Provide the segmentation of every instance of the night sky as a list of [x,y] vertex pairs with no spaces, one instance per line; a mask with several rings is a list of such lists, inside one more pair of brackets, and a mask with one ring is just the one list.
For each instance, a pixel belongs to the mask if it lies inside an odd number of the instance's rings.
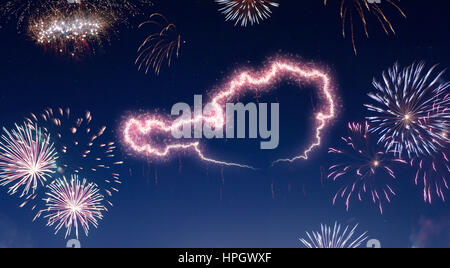
[[[339,144],[341,135],[347,135],[347,122],[363,122],[368,114],[363,105],[369,101],[367,94],[373,89],[371,81],[398,61],[403,67],[422,60],[431,65],[439,63],[442,70],[450,65],[450,39],[448,34],[450,2],[441,0],[425,1],[400,1],[409,18],[404,19],[387,4],[385,10],[395,27],[397,36],[386,36],[372,16],[369,23],[370,39],[365,39],[360,24],[355,28],[359,56],[353,54],[351,39],[342,39],[338,3],[331,1],[326,8],[321,0],[280,0],[280,8],[273,8],[272,18],[252,27],[234,27],[234,22],[225,22],[223,15],[218,12],[218,5],[211,0],[160,0],[145,13],[160,12],[176,24],[184,41],[179,58],[170,69],[164,66],[159,76],[139,72],[134,64],[137,47],[149,32],[135,27],[146,17],[130,19],[131,27],[119,27],[95,54],[79,60],[73,60],[47,52],[23,34],[18,34],[14,25],[4,25],[0,32],[0,124],[10,129],[31,112],[38,113],[48,107],[69,107],[78,111],[91,110],[96,124],[107,125],[109,138],[119,143],[118,153],[123,155],[125,163],[121,171],[123,184],[112,199],[115,206],[107,213],[97,229],[93,228],[86,238],[83,233],[79,238],[83,247],[301,247],[300,239],[308,231],[320,230],[320,223],[351,225],[359,223],[358,232],[368,231],[369,237],[380,240],[383,247],[450,247],[450,220],[448,204],[437,199],[432,206],[424,203],[420,188],[413,184],[414,171],[409,168],[398,169],[395,185],[398,194],[382,215],[370,201],[353,202],[348,213],[342,200],[333,206],[332,198],[341,185],[326,180],[326,171],[332,163],[326,149]],[[204,141],[206,152],[215,158],[249,163],[263,168],[257,171],[224,167],[201,162],[195,154],[188,153],[175,156],[167,161],[150,161],[128,154],[120,142],[120,127],[124,116],[141,112],[169,113],[173,104],[183,101],[193,106],[194,94],[203,94],[206,99],[209,92],[221,85],[237,70],[248,68],[258,69],[274,57],[283,57],[316,64],[332,74],[339,102],[338,117],[326,133],[323,145],[313,153],[311,160],[269,167],[271,160],[298,152],[308,141],[313,118],[311,99],[313,88],[307,86],[301,90],[289,84],[281,84],[279,90],[261,98],[263,102],[280,102],[280,147],[273,151],[259,151],[259,142],[251,140]],[[21,202],[16,196],[8,196],[6,186],[0,189],[0,247],[65,247],[64,232],[57,234],[40,219],[33,223],[34,211],[18,208]],[[241,101],[256,101],[250,97]],[[448,72],[444,77],[450,79]]]

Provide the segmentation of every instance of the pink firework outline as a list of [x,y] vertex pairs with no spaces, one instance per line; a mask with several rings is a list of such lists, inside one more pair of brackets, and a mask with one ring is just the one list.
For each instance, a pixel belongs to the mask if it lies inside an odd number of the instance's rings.
[[[50,141],[50,136],[44,136],[39,128],[35,126],[31,127],[16,125],[16,129],[9,131],[3,127],[4,133],[1,137],[0,144],[0,185],[4,186],[12,184],[9,188],[8,194],[15,195],[23,185],[24,188],[20,197],[28,196],[25,199],[35,199],[34,195],[39,186],[43,186],[47,181],[47,179],[51,178],[56,171],[56,161],[58,157],[54,146]],[[27,203],[26,202],[20,206],[22,207]]]
[[95,183],[88,183],[86,179],[80,180],[77,175],[72,175],[69,183],[66,178],[58,179],[48,186],[49,190],[46,194],[48,196],[45,200],[47,209],[42,210],[36,215],[35,220],[45,213],[44,218],[48,218],[47,226],[55,226],[55,235],[64,227],[67,228],[65,238],[71,234],[73,227],[78,240],[79,234],[78,229],[80,224],[83,229],[87,237],[88,236],[90,223],[97,229],[99,219],[103,219],[103,212],[107,211],[106,207],[102,204],[104,200],[104,196],[99,193],[99,189]]
[[250,73],[246,71],[237,74],[223,89],[218,91],[212,98],[210,103],[214,110],[211,114],[197,116],[189,120],[181,120],[174,122],[162,119],[157,115],[147,115],[143,117],[131,117],[126,120],[123,130],[123,138],[124,142],[133,151],[140,154],[144,154],[149,157],[154,157],[161,158],[168,157],[172,151],[177,151],[192,150],[197,153],[201,160],[212,163],[227,166],[231,166],[243,168],[256,169],[252,166],[236,163],[221,161],[206,157],[200,147],[200,142],[183,143],[179,143],[168,145],[163,148],[157,148],[151,145],[150,141],[143,145],[139,145],[133,137],[135,134],[147,135],[155,131],[159,131],[168,134],[186,124],[194,124],[199,122],[203,122],[215,127],[223,127],[225,123],[224,113],[222,108],[226,101],[236,96],[250,92],[260,92],[269,91],[271,87],[285,76],[289,76],[290,79],[297,81],[299,86],[304,82],[315,82],[319,84],[320,95],[327,101],[326,109],[317,113],[316,117],[315,140],[303,153],[288,159],[279,159],[272,164],[284,162],[292,163],[300,159],[308,160],[311,152],[317,147],[321,145],[323,131],[331,120],[335,118],[336,114],[336,107],[331,78],[329,74],[316,68],[307,67],[303,64],[290,62],[282,60],[278,60],[271,63],[269,68],[258,73]]

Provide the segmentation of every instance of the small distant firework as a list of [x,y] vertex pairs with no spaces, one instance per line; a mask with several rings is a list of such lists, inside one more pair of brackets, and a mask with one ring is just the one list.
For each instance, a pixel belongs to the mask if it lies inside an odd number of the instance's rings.
[[440,135],[447,132],[450,127],[449,123],[450,113],[449,109],[450,99],[446,97],[450,86],[450,82],[443,82],[443,71],[434,76],[435,66],[425,72],[425,63],[418,63],[401,70],[397,63],[387,73],[383,72],[383,84],[374,79],[373,84],[377,91],[368,95],[377,104],[365,104],[368,110],[377,114],[367,119],[375,126],[371,131],[380,135],[379,142],[383,144],[387,151],[394,151],[401,157],[406,152],[409,158],[431,155],[438,152],[448,144],[449,140],[448,135]]
[[45,17],[41,17],[37,20],[30,23],[29,30],[30,36],[39,44],[46,48],[50,48],[57,52],[57,53],[65,55],[78,56],[91,52],[95,46],[101,43],[101,38],[105,33],[109,25],[103,18],[91,15],[88,15],[78,12],[68,16],[66,14],[54,13]]
[[182,43],[181,36],[177,30],[176,25],[169,22],[162,14],[156,13],[150,16],[150,20],[144,22],[138,27],[142,27],[149,24],[157,25],[158,31],[148,36],[138,49],[139,54],[135,62],[138,66],[139,71],[144,67],[146,75],[150,69],[153,69],[156,75],[159,75],[162,66],[167,59],[169,68],[170,67],[174,56],[179,57]]
[[359,248],[363,242],[368,239],[367,232],[364,233],[355,239],[355,234],[358,224],[354,228],[350,230],[350,226],[343,228],[336,222],[333,229],[329,226],[321,224],[321,232],[311,232],[311,234],[307,232],[306,233],[308,237],[307,239],[303,238],[300,240],[306,248]]
[[58,156],[49,136],[44,136],[40,129],[36,127],[20,126],[16,125],[16,129],[9,131],[3,127],[4,133],[0,140],[0,186],[11,185],[8,192],[12,195],[17,193],[23,187],[21,197],[25,197],[28,199],[32,199],[35,192],[39,186],[43,186],[47,181],[56,172],[56,161]]
[[275,1],[269,0],[216,0],[214,1],[223,6],[218,10],[226,16],[226,21],[235,21],[235,26],[239,25],[246,27],[249,23],[253,26],[254,24],[258,24],[262,21],[267,19],[272,15],[271,7],[279,7],[279,3]]
[[[350,27],[350,32],[355,56],[357,53],[355,38],[355,27],[354,16],[359,16],[365,33],[366,37],[369,38],[368,24],[368,16],[371,15],[376,18],[386,34],[389,35],[390,33],[395,34],[394,28],[390,20],[385,13],[381,7],[382,3],[376,3],[375,1],[363,0],[338,0],[341,1],[340,8],[340,14],[342,21],[342,33],[345,39],[347,30],[347,23]],[[385,2],[391,5],[395,9],[406,19],[406,15],[402,9],[396,2],[400,0],[385,0]],[[324,0],[324,4],[327,5],[327,0]]]
[[[59,154],[59,158],[57,162],[58,167],[57,172],[62,175],[67,174],[74,174],[92,180],[98,185],[100,190],[105,192],[105,197],[110,198],[114,192],[119,192],[118,188],[121,183],[119,168],[124,162],[115,154],[116,146],[114,142],[108,140],[105,134],[106,130],[106,126],[98,127],[92,124],[92,116],[90,112],[86,112],[83,116],[73,116],[70,109],[65,109],[59,108],[55,110],[49,108],[39,115],[32,114],[25,120],[32,126],[37,125],[52,137],[56,149]],[[110,201],[106,200],[111,207],[113,205]]]
[[87,236],[91,225],[97,228],[99,220],[103,219],[103,213],[107,210],[103,204],[104,198],[99,192],[98,186],[93,183],[87,183],[87,179],[79,180],[77,175],[72,175],[69,182],[65,177],[56,180],[48,186],[49,190],[46,194],[46,209],[41,211],[45,219],[48,219],[47,226],[55,226],[55,235],[63,228],[66,228],[66,239],[72,232],[73,227],[75,230],[75,234],[78,240],[79,234],[78,229],[80,224]]
[[369,132],[369,125],[366,123],[365,125],[357,123],[349,123],[350,137],[341,137],[347,147],[341,149],[333,148],[329,148],[329,153],[338,156],[339,163],[330,167],[328,178],[334,181],[342,181],[346,185],[338,191],[332,200],[335,205],[337,198],[344,198],[347,210],[349,209],[352,198],[356,198],[361,202],[364,195],[369,195],[374,204],[378,206],[381,213],[383,213],[383,202],[391,202],[392,196],[397,195],[390,184],[396,179],[394,169],[394,165],[399,164],[407,164],[407,162],[401,159],[395,158],[393,154],[385,152],[377,148],[376,143],[372,143]]

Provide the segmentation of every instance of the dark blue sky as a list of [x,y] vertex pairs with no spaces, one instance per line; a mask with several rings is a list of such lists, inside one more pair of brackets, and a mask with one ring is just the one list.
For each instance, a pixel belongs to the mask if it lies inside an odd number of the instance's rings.
[[[327,134],[326,142],[310,161],[252,171],[208,165],[199,161],[194,155],[183,155],[164,163],[157,162],[149,163],[138,158],[126,157],[121,192],[113,198],[115,206],[105,217],[97,230],[91,230],[89,238],[81,237],[83,247],[300,247],[299,239],[305,232],[318,229],[322,223],[360,224],[360,231],[369,231],[369,236],[380,240],[384,247],[412,247],[412,235],[419,232],[428,247],[448,246],[449,206],[439,201],[430,207],[422,201],[420,189],[413,186],[411,172],[407,169],[399,170],[398,196],[381,217],[376,207],[368,202],[354,204],[348,213],[342,203],[332,206],[331,199],[339,185],[321,181],[321,169],[326,170],[330,162],[326,149],[337,144],[341,135],[346,134],[346,122],[363,121],[366,114],[363,104],[367,102],[373,76],[380,77],[381,72],[397,61],[404,66],[423,59],[430,64],[440,63],[443,68],[450,66],[448,2],[441,0],[400,2],[409,17],[405,21],[390,6],[386,10],[396,28],[397,36],[386,37],[374,20],[370,21],[370,40],[362,38],[361,27],[357,28],[358,56],[354,57],[350,40],[341,38],[337,3],[324,8],[321,0],[295,1],[280,0],[281,6],[273,10],[272,18],[254,27],[241,28],[225,22],[213,0],[163,0],[147,13],[160,12],[176,23],[185,41],[180,58],[171,69],[164,68],[160,76],[145,75],[133,65],[138,45],[146,33],[136,29],[122,29],[95,55],[82,61],[65,60],[46,53],[26,37],[5,26],[0,32],[0,124],[7,127],[22,120],[29,112],[38,112],[47,107],[71,107],[92,112],[96,121],[117,131],[123,116],[130,112],[159,110],[167,112],[177,102],[193,103],[193,94],[205,94],[221,83],[236,69],[246,67],[259,68],[268,58],[280,55],[293,57],[327,67],[334,75],[341,104],[339,118]],[[285,85],[286,89],[266,98],[267,102],[279,100],[281,107],[281,131],[280,150],[260,153],[256,142],[214,142],[207,152],[220,158],[243,159],[264,166],[267,161],[303,146],[311,123],[311,115],[308,91],[295,92]],[[64,247],[64,234],[53,235],[53,230],[45,226],[43,221],[32,223],[33,213],[17,207],[20,202],[3,188],[0,193],[0,246]],[[444,226],[438,234],[430,232],[426,226]],[[271,184],[276,192],[272,197]],[[118,132],[110,134],[115,139]]]

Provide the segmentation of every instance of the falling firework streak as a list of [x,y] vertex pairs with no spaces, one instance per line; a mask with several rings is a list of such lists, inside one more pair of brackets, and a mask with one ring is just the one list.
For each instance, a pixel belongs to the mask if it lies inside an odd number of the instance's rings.
[[325,109],[316,114],[315,140],[303,153],[290,159],[280,159],[274,163],[287,162],[293,162],[300,159],[307,160],[311,152],[321,144],[323,130],[327,127],[329,122],[334,119],[336,114],[335,107],[335,99],[333,95],[331,79],[328,74],[318,69],[306,67],[302,64],[279,60],[274,62],[266,69],[259,73],[253,73],[243,72],[236,75],[224,88],[214,95],[210,103],[214,111],[208,115],[200,115],[188,120],[173,122],[161,119],[158,115],[147,115],[143,117],[132,117],[127,119],[124,125],[123,132],[123,137],[124,143],[136,153],[144,154],[149,157],[163,158],[168,156],[173,151],[177,151],[194,150],[203,161],[221,165],[253,169],[253,167],[246,165],[215,160],[205,156],[201,149],[199,142],[185,143],[179,143],[168,145],[163,148],[157,148],[151,144],[151,140],[142,145],[135,139],[134,135],[145,135],[152,134],[158,131],[168,135],[174,130],[178,129],[185,124],[206,123],[216,127],[223,127],[225,123],[224,113],[222,108],[227,101],[236,96],[250,92],[258,92],[262,90],[269,91],[271,86],[286,76],[295,81],[301,86],[303,82],[314,82],[318,84],[318,89],[326,104],[324,104]]
[[[418,168],[413,182],[417,185],[423,185],[423,197],[425,202],[432,204],[435,195],[444,202],[446,201],[446,193],[450,189],[448,180],[450,172],[449,147],[450,141],[446,141],[442,148],[437,152],[427,155],[419,157],[415,157],[410,161],[411,167]],[[449,103],[444,106],[435,106],[435,110],[429,115],[448,113],[450,110]],[[426,126],[431,126],[433,123],[433,118],[429,117],[422,122]],[[445,140],[448,138],[448,129],[439,133],[435,133],[440,136]],[[444,102],[450,98],[447,94],[444,98]],[[431,132],[436,130],[430,129]]]
[[356,248],[360,247],[362,243],[368,239],[367,232],[364,233],[355,239],[352,239],[355,235],[358,223],[354,228],[350,230],[348,225],[341,233],[342,228],[336,222],[333,229],[329,226],[321,224],[321,232],[311,232],[313,233],[306,232],[309,240],[304,238],[300,239],[303,245],[308,248]]
[[418,157],[411,160],[411,166],[417,168],[416,174],[414,178],[414,183],[419,186],[419,185],[423,185],[423,198],[425,202],[432,204],[435,196],[444,202],[446,201],[446,193],[450,189],[448,180],[450,172],[450,167],[449,154],[448,147],[441,152],[434,154],[436,155],[422,157]]
[[[391,33],[395,35],[396,32],[392,23],[383,10],[380,3],[376,3],[376,1],[362,0],[337,0],[340,1],[340,5],[339,9],[342,22],[342,34],[344,38],[347,36],[347,23],[349,24],[351,37],[353,48],[355,55],[357,55],[357,49],[355,37],[355,28],[354,16],[359,16],[362,25],[366,36],[369,39],[368,20],[369,14],[376,18],[382,28],[387,36]],[[386,0],[383,2],[390,5],[402,15],[406,19],[406,15],[402,9],[397,2],[397,0]],[[327,5],[328,0],[324,0],[324,4]]]
[[[135,62],[138,66],[138,70],[145,69],[146,75],[152,67],[156,75],[159,75],[162,66],[166,59],[169,67],[170,67],[174,56],[179,57],[182,43],[181,36],[178,32],[175,24],[169,22],[162,14],[155,13],[150,16],[150,20],[142,23],[139,28],[149,24],[157,25],[159,27],[158,31],[149,35],[140,46],[138,49],[138,56]],[[158,17],[161,20],[157,20]]]

